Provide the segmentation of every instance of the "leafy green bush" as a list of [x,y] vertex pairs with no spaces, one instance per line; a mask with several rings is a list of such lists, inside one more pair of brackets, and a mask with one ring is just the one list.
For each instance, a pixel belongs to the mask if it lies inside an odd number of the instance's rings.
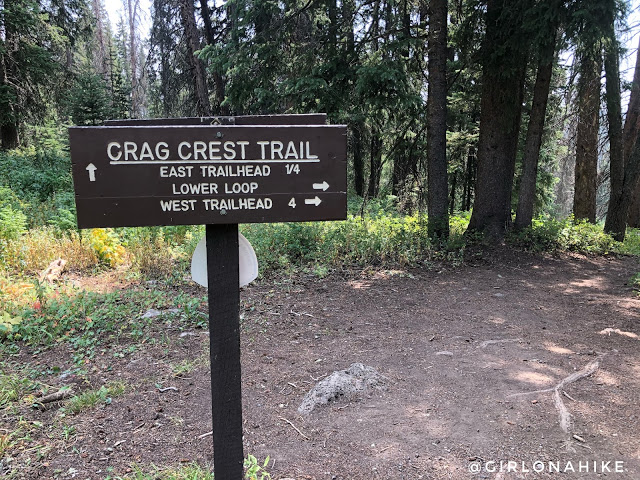
[[190,328],[202,326],[202,315],[198,309],[203,299],[183,294],[169,296],[161,291],[141,289],[134,289],[105,294],[85,291],[56,291],[44,284],[39,283],[29,304],[6,301],[0,302],[0,308],[13,316],[21,316],[21,321],[12,325],[11,331],[5,332],[7,341],[15,345],[22,343],[41,348],[64,342],[71,346],[75,352],[74,359],[78,361],[94,356],[98,347],[108,340],[114,344],[127,339],[138,341],[145,336],[151,326],[158,323],[158,318],[143,318],[142,314],[151,308],[160,309],[180,307],[181,313],[177,321]]
[[54,150],[37,150],[31,147],[4,152],[0,152],[0,185],[10,186],[12,192],[20,201],[30,227],[45,225],[57,214],[57,210],[63,207],[69,210],[73,208],[73,187],[71,173],[71,164],[68,154]]
[[7,187],[0,186],[0,241],[5,240],[15,240],[26,231],[27,218],[22,211],[24,205],[13,191]]
[[[379,210],[375,216],[365,216],[361,217],[350,215],[346,221],[330,222],[267,224],[243,225],[241,230],[256,250],[261,272],[309,264],[321,263],[336,266],[344,264],[377,265],[392,263],[411,265],[442,255],[431,243],[428,236],[426,215],[403,216]],[[443,251],[458,248],[462,245],[463,226],[468,222],[463,218],[453,217],[455,226],[452,230],[451,241]]]
[[89,231],[89,242],[96,254],[100,262],[108,266],[113,267],[124,262],[125,248],[121,245],[119,236],[111,229],[96,228]]
[[640,255],[640,229],[634,229],[628,228],[622,247],[621,245],[620,253],[631,255]]
[[603,254],[622,251],[622,244],[616,241],[609,235],[604,232],[601,226],[592,224],[582,220],[576,221],[571,217],[563,220],[559,220],[547,217],[534,219],[531,227],[509,235],[508,240],[515,246],[537,252],[572,251],[584,253]]
[[10,206],[6,206],[0,209],[0,241],[5,240],[16,240],[26,231],[27,219],[25,215],[19,210],[15,210]]

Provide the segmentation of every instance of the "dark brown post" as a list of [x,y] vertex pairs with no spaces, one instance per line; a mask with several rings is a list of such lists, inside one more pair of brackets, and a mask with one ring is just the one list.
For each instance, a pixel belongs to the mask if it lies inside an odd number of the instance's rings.
[[206,226],[209,319],[212,407],[213,440],[214,446],[214,473],[216,480],[241,480],[243,476],[243,462],[241,382],[239,308],[239,283],[238,224],[222,224]]

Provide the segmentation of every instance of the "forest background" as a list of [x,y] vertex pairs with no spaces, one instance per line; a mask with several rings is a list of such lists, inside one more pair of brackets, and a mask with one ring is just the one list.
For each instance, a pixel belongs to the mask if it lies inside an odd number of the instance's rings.
[[[65,450],[80,426],[64,416],[110,404],[112,398],[136,387],[105,383],[97,366],[104,358],[125,359],[154,344],[162,355],[170,351],[166,329],[189,330],[207,328],[206,297],[187,276],[191,255],[203,232],[203,226],[185,226],[81,230],[77,228],[67,129],[71,125],[100,125],[107,119],[326,112],[330,124],[347,124],[349,218],[341,222],[241,225],[241,230],[255,248],[262,276],[276,275],[257,301],[291,291],[296,279],[312,276],[323,279],[335,270],[346,277],[388,268],[395,276],[413,278],[397,266],[454,267],[469,259],[482,260],[481,242],[535,251],[640,254],[640,61],[628,80],[620,71],[621,58],[635,59],[637,50],[626,41],[639,29],[634,3],[614,0],[153,0],[147,12],[139,0],[123,0],[115,18],[107,14],[103,0],[0,0],[0,413],[0,459],[13,455],[16,473],[45,459],[51,448],[43,437],[55,431]],[[53,388],[70,371],[83,391],[61,406],[52,425],[34,416],[37,395],[71,392]],[[266,335],[270,320],[247,302],[242,326],[267,345],[257,352],[271,350],[277,337]],[[583,323],[584,302],[567,304],[563,296],[555,325],[566,330],[565,316]],[[49,284],[46,269],[57,257],[66,260],[69,272],[60,283]],[[187,358],[173,369],[172,378],[198,367],[200,359]],[[364,334],[374,338],[380,313],[377,309]],[[634,257],[629,268],[611,270],[616,282],[638,263]],[[167,314],[162,323],[144,314],[152,308]],[[326,285],[318,284],[318,304],[326,300]],[[617,307],[592,318],[616,318]],[[580,280],[586,300],[593,283]],[[52,357],[51,370],[37,362]],[[489,257],[508,263],[510,254]],[[597,271],[609,271],[612,264],[600,263]],[[631,306],[623,318],[636,321]],[[627,281],[638,288],[640,274]],[[629,427],[627,410],[620,417]]]
[[[105,119],[326,112],[330,122],[348,125],[350,221],[332,226],[284,225],[260,229],[257,249],[264,248],[264,266],[289,265],[302,257],[313,261],[327,256],[317,248],[319,238],[333,244],[331,258],[363,262],[390,259],[410,261],[429,255],[458,253],[469,239],[483,238],[495,244],[506,240],[532,249],[567,248],[632,252],[640,222],[640,144],[636,145],[640,114],[640,64],[629,82],[620,71],[620,60],[634,56],[627,39],[634,36],[634,5],[624,1],[345,0],[299,1],[232,0],[222,3],[204,0],[153,0],[147,12],[139,0],[124,0],[111,19],[102,0],[5,0],[0,3],[0,233],[3,267],[12,273],[33,271],[48,260],[23,247],[33,239],[40,249],[51,248],[88,237],[97,263],[109,264],[125,246],[136,247],[149,240],[187,253],[199,227],[77,232],[66,128],[71,125],[100,125]],[[250,237],[255,226],[244,229]]]

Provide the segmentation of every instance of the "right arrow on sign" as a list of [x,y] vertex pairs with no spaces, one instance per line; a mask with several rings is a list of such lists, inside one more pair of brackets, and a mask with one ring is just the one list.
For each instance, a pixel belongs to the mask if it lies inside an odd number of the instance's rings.
[[305,199],[305,204],[310,205],[315,205],[317,208],[321,202],[320,198],[316,197],[312,199]]
[[326,191],[329,187],[329,184],[325,181],[322,182],[324,183],[314,183],[313,185],[313,189]]

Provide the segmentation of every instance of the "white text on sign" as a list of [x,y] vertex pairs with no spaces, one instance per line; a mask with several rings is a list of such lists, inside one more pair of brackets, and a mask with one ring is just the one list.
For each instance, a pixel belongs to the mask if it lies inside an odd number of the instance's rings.
[[112,163],[145,162],[175,162],[186,161],[193,162],[216,161],[275,161],[279,160],[288,161],[297,160],[318,161],[319,157],[311,151],[310,141],[292,141],[286,142],[272,140],[268,141],[255,141],[259,154],[258,158],[247,158],[247,151],[251,144],[249,141],[197,141],[191,142],[183,141],[174,146],[170,146],[167,142],[158,142],[152,145],[147,142],[138,143],[131,141],[118,142],[114,141],[107,144],[106,151],[108,157]]

